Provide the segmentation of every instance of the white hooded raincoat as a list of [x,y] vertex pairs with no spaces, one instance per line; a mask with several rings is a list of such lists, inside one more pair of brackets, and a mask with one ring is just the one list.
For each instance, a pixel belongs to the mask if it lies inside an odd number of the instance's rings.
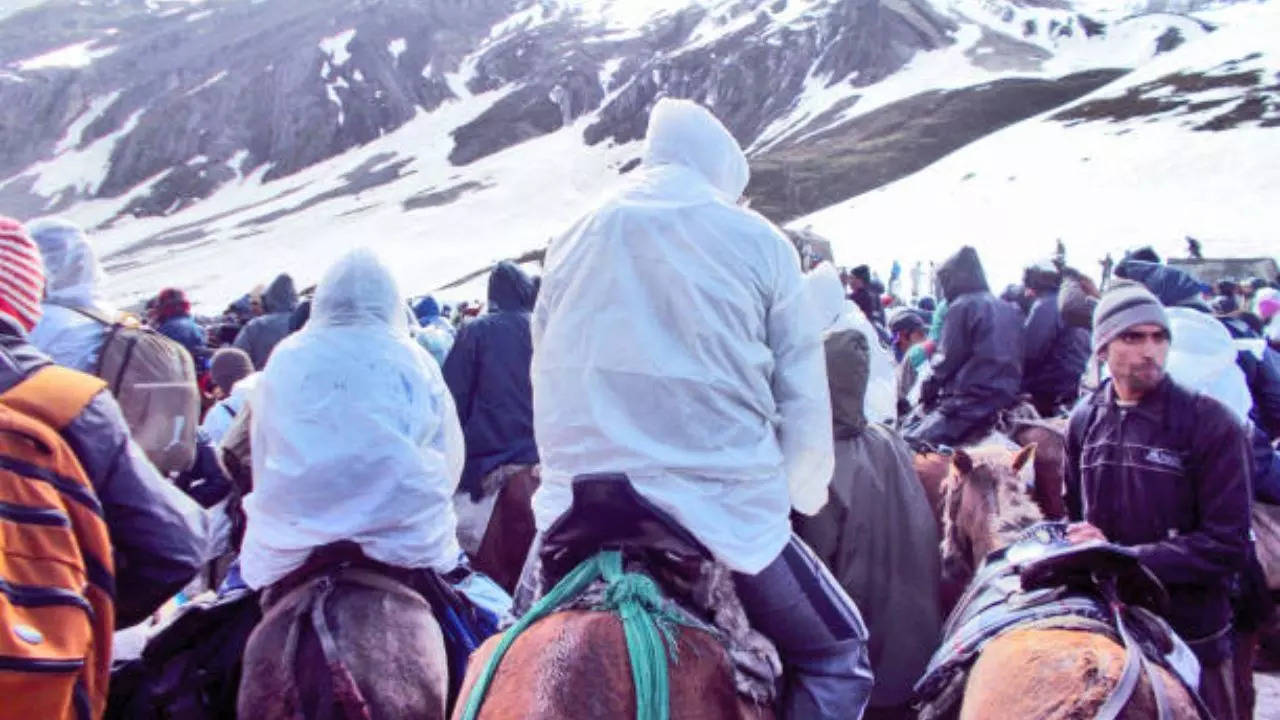
[[96,370],[99,355],[108,327],[102,323],[72,308],[87,309],[112,320],[118,312],[101,296],[105,276],[85,235],[78,226],[61,219],[42,219],[28,224],[28,231],[40,249],[46,272],[46,297],[42,307],[43,315],[30,336],[33,344],[60,365],[91,373]]
[[372,559],[402,567],[430,567],[445,573],[455,567],[460,557],[452,499],[466,454],[455,408],[435,361],[410,337],[397,287],[387,268],[369,250],[356,250],[338,261],[320,282],[307,326],[278,345],[251,394],[254,490],[244,500],[248,523],[241,556],[243,578],[257,589],[273,583],[301,565],[313,549],[342,539],[355,540]]
[[803,285],[797,254],[780,232],[762,217],[735,204],[748,182],[747,162],[733,137],[708,111],[688,101],[661,100],[652,111],[644,160],[632,184],[551,244],[532,325],[535,430],[542,460],[542,484],[533,500],[538,529],[543,531],[571,505],[571,478],[589,472],[626,472],[639,492],[675,518],[734,571],[756,574],[777,557],[790,536],[789,510],[815,514],[825,503],[833,466],[830,406],[819,324]]

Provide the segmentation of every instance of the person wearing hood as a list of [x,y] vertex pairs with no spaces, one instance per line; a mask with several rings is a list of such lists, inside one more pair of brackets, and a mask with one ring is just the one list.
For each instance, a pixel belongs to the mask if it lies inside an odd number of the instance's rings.
[[[823,340],[832,410],[835,467],[827,503],[816,516],[794,515],[793,527],[831,571],[865,615],[869,633],[869,658],[876,675],[869,706],[878,710],[905,713],[916,681],[921,677],[940,638],[942,619],[937,601],[941,574],[937,525],[927,497],[915,473],[911,451],[895,432],[882,423],[869,422],[865,412],[868,383],[873,379],[871,338],[859,327],[859,309],[843,297],[837,274],[825,263],[804,277],[824,329]],[[916,315],[920,337],[925,329]]]
[[458,566],[461,552],[456,539],[452,497],[464,460],[463,441],[452,399],[436,365],[410,337],[396,283],[387,268],[371,251],[360,249],[341,257],[326,273],[316,291],[311,319],[304,329],[280,343],[251,395],[253,417],[251,429],[253,491],[243,499],[247,522],[241,556],[242,578],[253,588],[269,587],[303,565],[314,550],[339,541],[354,541],[367,559],[401,568],[430,568],[446,574]]
[[419,327],[415,333],[416,340],[443,366],[456,338],[456,332],[453,326],[442,314],[439,304],[433,296],[428,295],[418,300],[413,309]]
[[544,534],[572,505],[575,477],[601,473],[624,479],[640,496],[684,528],[729,569],[752,627],[774,640],[790,678],[781,705],[788,718],[858,718],[865,706],[873,678],[867,663],[866,631],[855,605],[789,525],[790,509],[812,516],[826,504],[833,466],[830,400],[826,382],[821,331],[803,284],[798,254],[783,234],[763,217],[737,204],[749,180],[748,163],[735,138],[708,110],[690,101],[662,98],[650,113],[642,164],[623,189],[550,243],[533,324],[534,419],[542,458],[542,481],[533,502],[538,531]]
[[1023,392],[1030,395],[1033,404],[1041,417],[1051,417],[1073,406],[1079,393],[1079,386],[1090,356],[1088,330],[1069,326],[1061,316],[1059,298],[1062,276],[1052,265],[1034,265],[1024,271],[1024,285],[1028,298],[1034,298],[1024,328]]
[[248,353],[256,369],[260,370],[264,369],[273,350],[278,343],[289,335],[294,311],[299,303],[293,280],[288,274],[281,274],[275,278],[262,295],[262,306],[264,314],[251,320],[241,329],[234,342],[234,346]]
[[[533,284],[527,275],[511,261],[498,262],[488,278],[488,312],[461,328],[443,366],[443,375],[454,400],[466,440],[466,458],[456,502],[460,517],[459,540],[480,569],[510,590],[515,584],[520,567],[495,567],[493,554],[481,551],[489,527],[490,513],[503,490],[528,496],[536,485],[537,446],[535,442],[530,367],[532,352],[529,315],[533,307]],[[521,557],[532,540],[532,520],[521,524],[520,537],[502,537],[503,544],[521,547]],[[501,532],[512,528],[494,528],[493,545]]]
[[[124,628],[140,623],[193,579],[205,561],[209,522],[202,509],[158,473],[131,436],[119,406],[106,386],[100,388],[60,431],[82,467],[95,492],[85,503],[105,520],[115,561],[114,585],[107,569],[99,567],[105,574],[91,572],[88,581],[114,594],[115,627]],[[42,322],[43,309],[63,307],[39,303],[45,282],[40,255],[52,257],[64,283],[70,279],[69,267],[75,266],[88,279],[96,267],[80,233],[66,223],[38,223],[47,243],[39,251],[18,222],[0,216],[0,344],[0,393],[10,393],[55,362],[35,346],[28,334]],[[67,398],[58,396],[66,387],[58,385],[44,387],[50,405],[67,405]],[[72,291],[75,300],[92,300],[94,293],[83,287]],[[46,249],[55,247],[74,254],[75,260]],[[15,271],[21,269],[24,278],[21,283],[14,283]],[[88,385],[99,381],[82,378]],[[54,319],[70,319],[57,313]]]
[[58,364],[91,374],[96,371],[102,347],[111,322],[116,319],[119,312],[104,299],[103,291],[106,278],[84,232],[77,224],[58,218],[33,221],[28,228],[32,239],[39,248],[44,263],[46,282],[41,321],[31,332],[30,341]]
[[931,375],[923,382],[921,394],[923,414],[906,428],[905,436],[912,445],[959,445],[989,432],[995,424],[998,413],[1016,404],[1022,378],[1023,321],[1016,308],[996,298],[990,291],[976,250],[966,245],[940,266],[937,275],[947,307],[936,349],[931,357]]

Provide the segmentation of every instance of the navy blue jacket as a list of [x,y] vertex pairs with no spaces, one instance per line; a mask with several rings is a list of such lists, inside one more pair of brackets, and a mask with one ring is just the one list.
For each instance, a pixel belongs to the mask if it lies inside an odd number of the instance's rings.
[[156,329],[160,333],[180,344],[192,355],[197,371],[206,369],[209,352],[206,346],[206,333],[194,320],[190,315],[177,315],[162,321]]
[[1075,396],[1088,361],[1090,341],[1089,331],[1078,327],[1068,327],[1061,318],[1058,300],[1058,290],[1039,296],[1032,306],[1025,324],[1023,376],[1022,390],[1034,396],[1055,399]]
[[463,326],[443,366],[444,378],[453,396],[465,438],[467,455],[460,486],[477,497],[481,494],[480,481],[487,474],[504,464],[531,464],[539,461],[534,436],[530,371],[532,352],[530,317],[534,295],[533,282],[511,262],[502,262],[494,269],[489,278],[487,314]]
[[941,337],[932,360],[933,375],[922,386],[922,396],[929,405],[934,399],[944,414],[972,414],[975,408],[993,412],[1012,406],[1016,401],[1022,381],[1023,327],[1021,316],[1014,307],[998,299],[990,292],[976,251],[966,246],[939,268],[938,278],[949,306],[942,328]]

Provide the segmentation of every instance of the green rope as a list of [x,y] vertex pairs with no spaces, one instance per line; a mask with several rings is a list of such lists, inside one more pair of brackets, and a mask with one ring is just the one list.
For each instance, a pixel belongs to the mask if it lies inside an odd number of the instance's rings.
[[475,720],[490,684],[505,653],[521,632],[577,596],[599,577],[607,583],[601,608],[617,612],[623,624],[637,703],[636,720],[669,720],[668,647],[673,661],[675,644],[672,624],[686,624],[684,620],[669,609],[658,585],[646,575],[623,572],[621,552],[613,550],[601,552],[581,563],[505,632],[476,681],[467,699],[462,720]]

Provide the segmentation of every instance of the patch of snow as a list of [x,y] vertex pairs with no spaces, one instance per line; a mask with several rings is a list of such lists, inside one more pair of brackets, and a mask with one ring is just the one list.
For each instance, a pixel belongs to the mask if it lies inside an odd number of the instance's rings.
[[65,46],[37,56],[15,62],[19,70],[26,71],[57,67],[64,68],[77,68],[86,67],[96,60],[115,52],[118,48],[114,46],[106,48],[92,48],[98,40],[90,40]]
[[120,97],[121,91],[116,91],[107,95],[98,97],[90,101],[87,108],[75,117],[55,146],[54,151],[55,157],[71,150],[79,143],[84,130]]
[[49,160],[33,165],[21,174],[35,173],[38,177],[32,188],[33,192],[52,199],[68,190],[83,195],[91,195],[105,178],[109,169],[111,155],[118,141],[131,132],[137,125],[144,111],[140,109],[132,114],[119,129],[96,140],[84,148],[66,151]]
[[214,10],[202,10],[189,14],[185,19],[186,22],[196,22],[214,14]]
[[326,85],[326,93],[329,100],[337,106],[338,112],[338,118],[337,123],[340,127],[344,122],[345,116],[343,104],[334,87],[334,85]]
[[335,66],[341,66],[351,57],[347,47],[356,34],[356,29],[348,29],[323,39],[318,44],[321,51],[327,55]]
[[353,73],[353,77],[355,81],[360,82],[364,82],[364,77],[362,73],[358,68]]
[[[1243,125],[1221,132],[1193,131],[1175,114],[1117,122],[1104,120],[1065,124],[1050,117],[1062,111],[1061,107],[984,137],[906,178],[793,221],[791,227],[808,228],[831,239],[837,262],[844,264],[869,263],[884,276],[895,259],[908,268],[916,262],[938,262],[965,243],[978,249],[993,289],[1018,280],[1023,265],[1051,254],[1058,238],[1066,245],[1069,264],[1093,275],[1105,253],[1117,258],[1125,249],[1146,244],[1175,257],[1185,252],[1185,236],[1200,238],[1207,256],[1278,255],[1273,230],[1280,222],[1280,206],[1274,199],[1280,184],[1280,144],[1277,130]],[[1266,53],[1254,61],[1271,77],[1280,71],[1280,56],[1271,40],[1280,35],[1280,17],[1223,28],[1161,57],[1076,102],[1120,96],[1125,90],[1178,71],[1203,72],[1256,50]]]
[[183,94],[187,96],[192,96],[215,84],[228,76],[228,71],[223,70],[205,81],[198,86]]
[[388,43],[388,51],[392,56],[394,61],[397,63],[400,57],[407,48],[407,43],[405,38],[397,38]]

